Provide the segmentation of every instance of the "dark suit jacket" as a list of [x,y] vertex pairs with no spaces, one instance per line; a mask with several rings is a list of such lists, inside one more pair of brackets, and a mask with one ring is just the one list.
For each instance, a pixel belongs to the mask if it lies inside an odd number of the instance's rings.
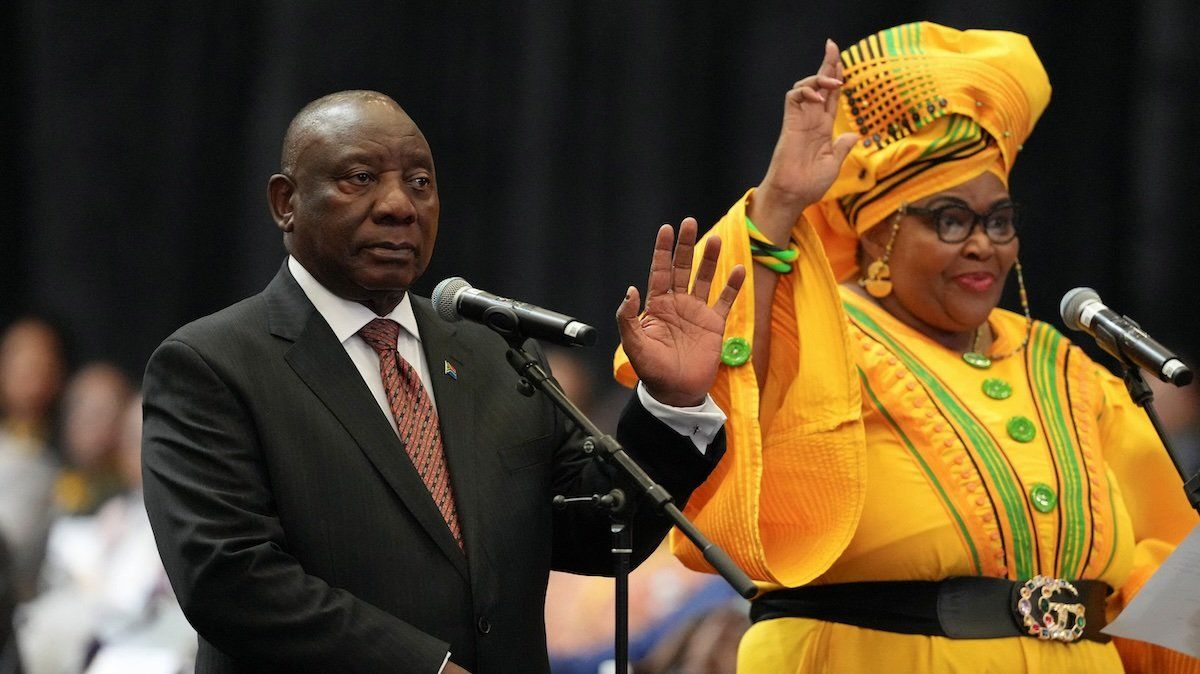
[[[581,495],[610,487],[605,470],[580,452],[579,437],[543,396],[525,397],[517,393],[517,377],[505,361],[506,343],[481,325],[442,322],[422,297],[413,302],[431,377],[467,553],[458,548],[392,427],[329,326],[306,297],[285,266],[263,293],[181,328],[154,352],[145,375],[143,458],[146,503],[163,561],[184,611],[201,636],[197,672],[437,672],[448,648],[455,662],[474,672],[548,672],[542,604],[550,568],[605,574],[611,566],[606,518],[583,509],[556,511],[549,501],[554,494]],[[723,450],[723,436],[702,456],[689,441],[649,415],[634,397],[622,418],[618,438],[681,503],[706,476]],[[633,526],[638,559],[649,554],[668,528],[666,520],[642,507]],[[442,375],[444,362],[456,367],[458,380]]]

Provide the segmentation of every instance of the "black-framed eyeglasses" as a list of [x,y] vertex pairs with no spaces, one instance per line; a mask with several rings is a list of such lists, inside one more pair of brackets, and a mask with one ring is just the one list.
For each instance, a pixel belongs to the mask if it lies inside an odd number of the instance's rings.
[[1017,204],[1010,202],[995,207],[983,214],[978,213],[963,204],[949,204],[932,208],[921,208],[904,204],[898,210],[900,214],[911,214],[919,216],[927,220],[927,224],[934,228],[940,241],[947,243],[962,243],[970,237],[977,225],[982,224],[986,236],[993,244],[1004,244],[1010,242],[1017,236],[1020,210]]

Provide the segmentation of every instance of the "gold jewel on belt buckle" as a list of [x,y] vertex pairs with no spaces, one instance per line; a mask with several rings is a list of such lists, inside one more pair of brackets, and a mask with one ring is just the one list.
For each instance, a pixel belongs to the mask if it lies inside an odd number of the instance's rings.
[[1029,579],[1019,590],[1020,597],[1017,603],[1017,609],[1027,633],[1040,639],[1053,640],[1070,643],[1079,640],[1082,636],[1086,622],[1084,605],[1080,603],[1070,603],[1054,600],[1055,593],[1066,593],[1078,599],[1079,595],[1076,589],[1070,582],[1061,579],[1038,575]]

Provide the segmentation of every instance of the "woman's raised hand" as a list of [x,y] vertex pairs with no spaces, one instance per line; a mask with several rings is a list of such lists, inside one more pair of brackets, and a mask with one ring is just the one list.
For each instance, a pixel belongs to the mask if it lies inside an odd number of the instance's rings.
[[770,240],[786,241],[792,225],[805,207],[819,200],[836,178],[846,156],[858,138],[857,134],[845,133],[834,139],[832,132],[842,81],[842,69],[838,47],[832,40],[826,40],[824,59],[817,73],[796,82],[786,96],[781,132],[765,177],[752,198],[750,217]]

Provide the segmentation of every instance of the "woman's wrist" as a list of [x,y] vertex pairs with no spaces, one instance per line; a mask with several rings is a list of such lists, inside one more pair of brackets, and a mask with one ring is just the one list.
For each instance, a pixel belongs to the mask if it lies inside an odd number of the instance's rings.
[[782,245],[788,240],[793,226],[809,203],[805,198],[787,193],[771,187],[764,181],[751,195],[747,208],[747,215],[767,238]]

